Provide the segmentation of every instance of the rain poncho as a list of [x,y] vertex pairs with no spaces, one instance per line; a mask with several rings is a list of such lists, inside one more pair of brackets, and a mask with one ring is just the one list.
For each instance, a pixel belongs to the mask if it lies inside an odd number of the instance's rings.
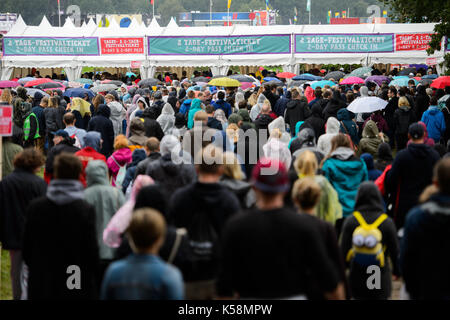
[[114,101],[107,104],[111,111],[110,116],[110,118],[111,122],[112,120],[114,132],[114,136],[116,136],[122,133],[122,123],[126,116],[126,111],[122,104],[116,101]]
[[175,124],[175,114],[172,107],[169,103],[166,103],[163,108],[161,114],[156,120],[160,125],[165,135],[170,134]]
[[188,122],[187,126],[189,130],[190,129],[193,128],[194,124],[194,117],[195,113],[202,110],[201,104],[201,100],[196,98],[192,100],[191,106],[189,110],[188,117]]
[[282,134],[281,138],[280,139],[282,142],[288,144],[291,138],[290,134],[286,132],[285,127],[285,123],[284,118],[280,116],[281,117],[279,117],[271,122],[268,126],[269,134],[270,135],[275,128],[279,129]]
[[239,110],[239,104],[241,101],[245,101],[245,98],[243,93],[241,92],[237,92],[235,95],[235,103],[234,108],[235,110]]
[[326,133],[320,136],[318,140],[317,145],[318,149],[324,153],[327,156],[331,149],[331,141],[334,136],[338,134],[340,129],[340,125],[339,121],[335,118],[333,117],[329,117],[326,123]]
[[219,109],[217,109],[214,113],[214,117],[215,119],[220,121],[222,125],[222,129],[225,131],[228,125],[227,119],[223,110]]
[[363,130],[362,138],[359,144],[359,148],[358,150],[359,154],[368,153],[375,157],[377,156],[378,150],[379,145],[384,142],[390,142],[386,136],[387,141],[382,140],[379,135],[379,131],[375,122],[370,119],[366,124]]
[[273,138],[269,138],[268,142],[263,146],[263,148],[264,156],[269,158],[278,160],[284,164],[286,168],[290,168],[290,167],[292,160],[291,154],[288,148],[286,143],[283,142],[278,139]]
[[257,100],[257,102],[251,109],[250,113],[250,117],[252,121],[255,121],[259,114],[260,114],[264,101],[268,99],[263,95],[265,94],[260,94],[260,95]]

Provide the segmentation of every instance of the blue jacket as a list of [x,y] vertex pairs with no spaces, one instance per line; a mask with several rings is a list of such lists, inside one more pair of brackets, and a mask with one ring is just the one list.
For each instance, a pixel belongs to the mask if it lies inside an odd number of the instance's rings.
[[368,171],[368,177],[370,181],[375,181],[383,172],[379,170],[374,168],[374,162],[373,157],[371,154],[367,153],[363,153],[360,157],[365,163]]
[[191,99],[186,99],[181,105],[179,111],[179,113],[182,113],[184,115],[189,111],[191,104],[193,100]]
[[337,119],[341,122],[341,126],[340,131],[342,133],[349,134],[351,138],[353,143],[357,145],[359,144],[359,140],[358,129],[356,123],[352,120],[352,116],[350,112],[345,108],[341,108],[337,113]]
[[435,106],[430,106],[427,111],[423,113],[421,121],[425,123],[428,132],[428,136],[433,139],[438,144],[442,134],[446,131],[446,126],[444,116],[442,112]]
[[352,214],[354,210],[355,200],[359,186],[362,182],[368,180],[368,172],[364,161],[354,156],[352,150],[348,148],[339,147],[331,154],[331,158],[327,159],[324,164],[322,169],[326,178],[328,179],[338,193],[339,200],[342,206],[344,218]]
[[184,288],[182,275],[177,268],[164,262],[160,257],[152,255],[132,254],[125,259],[112,263],[106,272],[103,281],[101,291],[101,300],[180,300],[184,298]]
[[227,102],[223,100],[218,100],[212,103],[213,107],[214,105],[215,110],[220,109],[222,109],[227,117],[227,119],[232,112],[232,110],[231,105]]
[[194,125],[194,117],[195,113],[202,110],[201,105],[201,100],[197,99],[193,99],[189,110],[188,117],[188,121],[187,125],[188,129],[192,129]]

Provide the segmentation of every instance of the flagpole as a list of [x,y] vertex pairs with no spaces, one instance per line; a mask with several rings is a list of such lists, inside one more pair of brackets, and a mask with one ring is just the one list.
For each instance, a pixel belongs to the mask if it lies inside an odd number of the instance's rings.
[[153,19],[155,19],[155,11],[154,0],[152,1],[153,13]]
[[58,11],[59,23],[59,27],[61,27],[61,15],[60,4],[60,0],[58,0]]

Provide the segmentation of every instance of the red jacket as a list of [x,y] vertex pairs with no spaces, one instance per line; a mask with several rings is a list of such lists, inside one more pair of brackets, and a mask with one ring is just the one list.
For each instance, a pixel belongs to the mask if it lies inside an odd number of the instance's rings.
[[85,169],[87,166],[89,161],[92,160],[103,160],[106,164],[106,159],[104,155],[101,154],[91,147],[86,147],[81,150],[75,153],[75,155],[79,157],[82,163],[82,173],[80,177],[80,180],[83,184],[85,188],[87,186],[86,181],[86,176]]

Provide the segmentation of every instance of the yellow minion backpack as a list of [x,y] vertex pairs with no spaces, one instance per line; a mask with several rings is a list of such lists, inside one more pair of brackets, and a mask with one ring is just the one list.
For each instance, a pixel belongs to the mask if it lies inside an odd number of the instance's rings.
[[362,216],[360,212],[355,211],[353,215],[359,223],[359,225],[354,231],[352,237],[352,248],[348,251],[346,259],[348,261],[353,260],[353,262],[365,267],[372,265],[377,265],[384,268],[385,260],[384,253],[386,248],[382,244],[382,234],[378,227],[389,217],[384,213],[377,218],[375,222],[369,225]]

